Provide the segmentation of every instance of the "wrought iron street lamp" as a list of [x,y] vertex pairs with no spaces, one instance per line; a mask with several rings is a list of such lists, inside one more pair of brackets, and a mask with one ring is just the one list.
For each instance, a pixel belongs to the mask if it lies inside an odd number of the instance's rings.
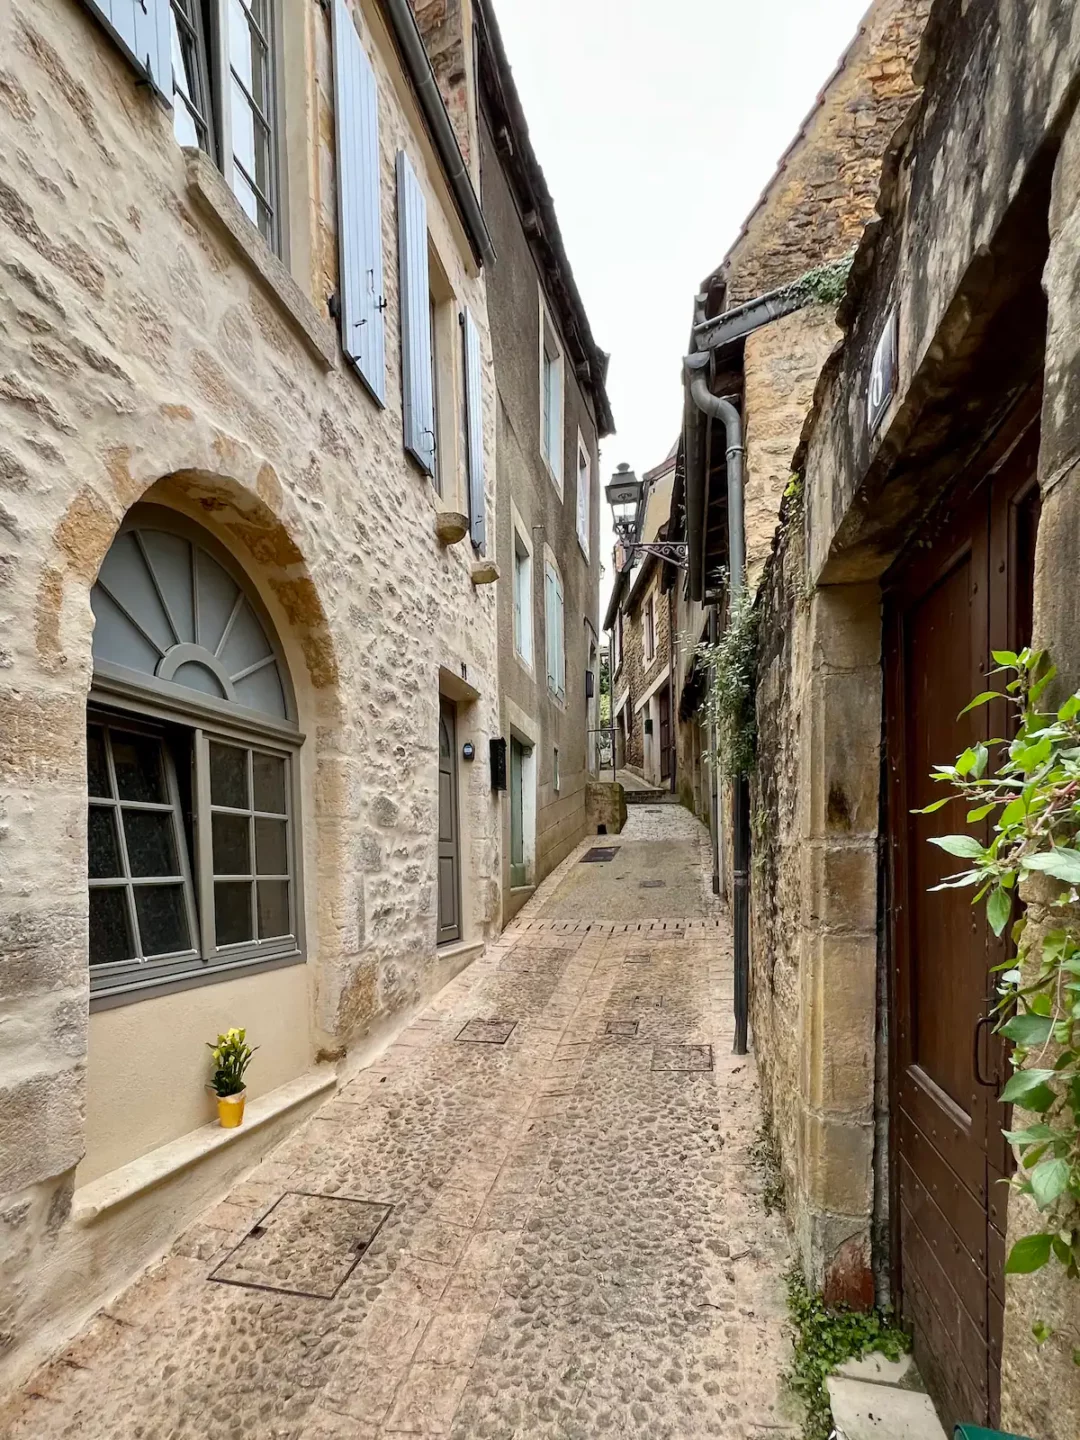
[[621,571],[631,564],[638,555],[652,554],[678,568],[687,568],[687,542],[663,541],[644,542],[637,538],[637,516],[645,485],[626,464],[621,463],[605,488],[605,494],[613,515],[613,526],[616,539],[616,569]]

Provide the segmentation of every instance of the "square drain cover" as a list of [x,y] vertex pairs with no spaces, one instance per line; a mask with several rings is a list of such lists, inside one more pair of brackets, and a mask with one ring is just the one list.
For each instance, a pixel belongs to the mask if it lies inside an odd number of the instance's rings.
[[666,882],[659,879],[647,879],[639,882],[639,888],[666,888]]
[[475,1018],[467,1023],[456,1038],[458,1042],[502,1045],[506,1043],[518,1023],[513,1020],[486,1020]]
[[649,952],[645,951],[636,951],[634,952],[628,952],[624,959],[624,963],[629,964],[651,964],[651,956]]
[[620,847],[592,847],[584,855],[579,863],[605,863],[613,860]]
[[640,1022],[636,1020],[618,1020],[608,1022],[606,1026],[606,1033],[609,1035],[630,1038],[637,1037]]
[[332,1300],[373,1240],[392,1209],[389,1205],[342,1197],[287,1191],[211,1274],[210,1279],[244,1287]]
[[712,1045],[682,1045],[669,1043],[656,1045],[654,1049],[652,1067],[653,1072],[700,1072],[711,1071],[713,1067]]

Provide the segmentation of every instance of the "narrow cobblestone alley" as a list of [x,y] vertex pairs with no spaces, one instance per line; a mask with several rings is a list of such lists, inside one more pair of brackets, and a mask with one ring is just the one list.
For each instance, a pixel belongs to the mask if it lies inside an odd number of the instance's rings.
[[[0,1433],[18,1440],[210,1437],[220,1440],[365,1440],[399,1434],[469,1437],[708,1436],[755,1440],[799,1433],[780,1379],[787,1361],[782,1277],[788,1251],[781,1217],[765,1213],[753,1150],[761,1120],[753,1061],[732,1057],[730,929],[707,892],[708,836],[679,806],[634,808],[623,835],[593,842],[618,848],[615,862],[582,864],[583,845],[551,878],[508,931],[403,1032],[378,1063],[359,1074],[176,1245],[174,1253],[93,1320],[59,1360],[37,1375],[0,1417]],[[649,902],[676,892],[688,913],[672,918]]]

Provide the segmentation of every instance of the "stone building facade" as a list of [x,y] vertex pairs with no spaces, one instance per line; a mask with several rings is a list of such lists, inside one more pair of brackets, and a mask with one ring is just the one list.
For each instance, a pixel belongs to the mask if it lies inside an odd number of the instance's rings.
[[480,159],[484,210],[500,260],[488,279],[488,307],[496,375],[497,469],[495,551],[499,565],[498,622],[501,735],[506,744],[507,788],[502,797],[502,887],[504,920],[510,918],[587,832],[587,785],[598,773],[600,510],[599,442],[613,427],[605,385],[607,360],[594,341],[508,67],[492,6],[483,0],[476,7],[480,86]]
[[[671,685],[675,633],[671,567],[653,555],[640,556],[617,573],[603,624],[611,640],[613,660],[612,691],[617,767],[630,769],[654,787],[670,787],[677,759]],[[635,530],[645,543],[665,536],[669,520],[676,461],[674,454],[645,475]]]
[[[0,996],[3,1010],[0,1190],[0,1377],[10,1383],[127,1279],[475,953],[500,922],[500,813],[485,764],[460,759],[466,740],[482,758],[500,729],[496,593],[493,585],[496,396],[482,263],[492,252],[474,192],[403,7],[371,0],[231,9],[248,28],[232,58],[233,84],[250,97],[224,124],[216,68],[192,61],[195,30],[183,30],[186,96],[173,96],[168,25],[186,7],[19,0],[0,9],[0,799]],[[236,1024],[260,1047],[249,1075],[249,1122],[234,1136],[210,1128],[206,1042]],[[455,794],[456,892],[447,887],[445,789]],[[434,423],[424,426],[424,367],[438,403]],[[474,77],[466,70],[463,103],[477,130]]]
[[[926,841],[964,824],[911,813],[932,798],[928,769],[1002,726],[1000,714],[958,714],[993,664],[989,651],[1032,643],[1051,651],[1063,696],[1080,682],[1075,568],[1080,520],[1076,269],[1080,208],[1080,28],[1060,6],[999,1],[975,7],[933,4],[916,72],[924,91],[884,158],[879,223],[865,231],[839,317],[844,340],[825,365],[792,467],[797,473],[760,591],[759,745],[754,790],[752,1002],[755,1037],[780,1142],[788,1201],[808,1274],[837,1298],[888,1294],[914,1334],[916,1358],[946,1422],[971,1420],[1042,1438],[1080,1432],[1080,1380],[1072,1357],[1080,1322],[1080,1294],[1057,1264],[1030,1275],[1003,1273],[1011,1243],[1039,1225],[1030,1200],[1000,1184],[1013,1168],[999,1093],[1011,1067],[1005,1045],[982,1021],[994,999],[991,966],[1007,957],[963,892],[927,893],[949,868]],[[1028,922],[1040,935],[1052,921],[1042,890],[1026,892]]]
[[[703,281],[694,308],[694,337],[699,353],[708,352],[711,390],[737,399],[742,425],[746,580],[751,595],[759,588],[791,477],[791,461],[824,363],[840,336],[834,317],[844,266],[875,211],[882,157],[916,92],[911,71],[928,9],[928,0],[877,0],[868,12],[721,264]],[[726,893],[731,881],[731,790],[721,781],[722,800],[715,804],[714,739],[703,727],[699,706],[706,679],[694,648],[710,638],[710,613],[715,605],[718,635],[724,622],[727,529],[725,460],[718,430],[714,428],[707,531],[691,537],[699,564],[676,589],[675,629],[679,639],[674,658],[677,707],[678,790],[682,799],[714,830],[714,843],[728,860],[717,868],[715,884]],[[676,481],[672,535],[688,537],[685,473]]]

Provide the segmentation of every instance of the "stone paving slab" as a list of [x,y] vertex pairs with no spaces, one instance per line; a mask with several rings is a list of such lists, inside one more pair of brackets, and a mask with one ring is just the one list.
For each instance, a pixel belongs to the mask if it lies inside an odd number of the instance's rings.
[[[448,1436],[452,1440],[576,1440],[597,1435],[765,1440],[800,1432],[779,1378],[788,1360],[782,1277],[788,1250],[781,1220],[764,1212],[752,1151],[761,1117],[753,1061],[732,1056],[730,935],[722,917],[545,920],[539,894],[507,933],[447,988],[375,1063],[347,1084],[179,1240],[172,1254],[98,1317],[0,1412],[0,1435],[21,1440],[387,1440],[396,1436]],[[311,1295],[217,1283],[210,1278],[253,1233],[256,1258],[271,1216],[301,1216],[304,1203],[284,1196],[338,1197],[337,1211],[313,1211],[311,1229],[268,1249],[261,1273],[303,1273]],[[501,1043],[461,1043],[457,1037],[476,1020],[515,1022]],[[682,1046],[697,1061],[686,1069],[666,1063]],[[341,1253],[358,1236],[363,1250],[354,1264]]]

